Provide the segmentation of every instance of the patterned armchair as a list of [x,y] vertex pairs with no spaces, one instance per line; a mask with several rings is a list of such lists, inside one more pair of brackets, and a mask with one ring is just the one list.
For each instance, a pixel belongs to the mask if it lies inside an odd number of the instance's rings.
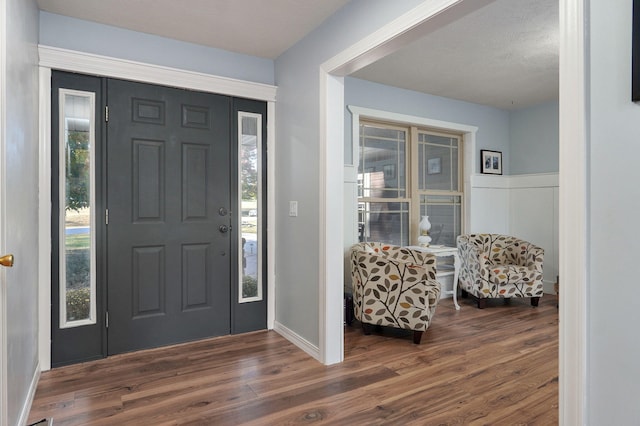
[[486,308],[486,299],[494,298],[531,297],[531,306],[538,306],[539,299],[543,294],[543,260],[544,250],[528,242],[509,236],[497,234],[471,234],[457,236],[457,244],[459,251],[461,264],[459,278],[459,284],[463,297],[469,292],[478,299],[478,308]]
[[353,290],[353,301],[355,317],[362,323],[364,333],[369,334],[370,325],[395,327],[414,331],[413,342],[419,344],[423,333],[431,323],[440,295],[440,284],[436,279],[436,256],[411,249],[373,242],[357,244],[351,247],[351,267]]

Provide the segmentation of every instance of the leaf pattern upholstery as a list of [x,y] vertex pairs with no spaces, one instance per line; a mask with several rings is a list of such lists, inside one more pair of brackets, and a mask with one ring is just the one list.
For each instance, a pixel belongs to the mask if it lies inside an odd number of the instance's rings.
[[469,234],[457,236],[457,243],[461,264],[459,278],[459,287],[479,298],[541,297],[543,293],[543,264],[544,250],[526,241],[510,236],[498,234]]
[[354,244],[351,248],[351,269],[354,294],[353,297],[355,317],[363,323],[406,329],[416,331],[425,331],[432,321],[440,295],[440,284],[436,279],[436,259],[434,255],[407,248],[374,242]]

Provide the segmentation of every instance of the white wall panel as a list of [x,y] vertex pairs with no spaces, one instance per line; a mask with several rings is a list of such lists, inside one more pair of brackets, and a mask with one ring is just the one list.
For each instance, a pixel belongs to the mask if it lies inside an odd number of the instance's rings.
[[470,228],[466,233],[497,233],[504,234],[508,232],[508,222],[509,218],[508,203],[508,190],[505,188],[472,188],[470,211]]
[[558,248],[557,223],[557,188],[549,187],[532,187],[528,188],[510,188],[509,209],[510,219],[509,234],[533,243],[545,250],[544,267],[545,293],[553,293],[553,284],[558,274]]

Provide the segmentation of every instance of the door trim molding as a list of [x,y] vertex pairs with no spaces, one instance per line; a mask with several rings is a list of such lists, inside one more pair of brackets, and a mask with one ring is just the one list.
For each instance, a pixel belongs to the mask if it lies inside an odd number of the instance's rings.
[[[51,105],[51,70],[53,69],[175,87],[258,100],[267,102],[268,114],[275,113],[275,106],[277,87],[261,83],[256,83],[201,73],[63,49],[42,45],[38,45],[40,73],[39,83],[40,99],[40,128],[39,147],[40,151],[39,174],[39,289],[39,358],[41,370],[45,371],[51,369],[51,261],[51,199],[51,133],[50,129]],[[267,328],[273,330],[275,318],[275,255],[273,238],[275,234],[274,179],[267,178],[267,189],[268,210],[267,219],[268,240],[267,245],[267,278],[268,282],[267,309]],[[275,161],[275,117],[267,115],[268,173],[273,173]]]
[[560,55],[559,78],[559,141],[559,273],[562,280],[562,289],[564,296],[570,293],[571,297],[560,297],[559,306],[559,423],[569,425],[580,425],[589,423],[588,412],[588,329],[589,305],[588,294],[590,279],[588,268],[589,262],[589,186],[588,158],[590,153],[588,144],[589,136],[589,39],[587,34],[589,26],[589,7],[580,0],[561,0],[559,8],[559,47]]
[[162,86],[170,86],[184,88],[213,93],[272,102],[276,100],[276,86],[239,80],[191,71],[98,55],[41,45],[39,47],[40,66],[53,69],[109,77],[154,84]]
[[39,352],[39,362],[43,370],[49,370],[51,363],[51,252],[52,229],[51,224],[51,68],[39,67],[39,156],[39,229],[38,262],[39,290],[38,294],[39,302],[39,328],[38,332]]
[[[6,74],[7,54],[6,41],[7,7],[4,1],[0,7],[0,124],[0,252],[5,253],[6,246],[5,241],[6,229],[5,218],[5,178],[6,116],[6,89],[7,79]],[[8,353],[7,342],[7,329],[6,304],[7,300],[6,279],[6,273],[5,268],[0,268],[0,426],[8,425],[8,381],[7,376],[8,370],[7,357]]]

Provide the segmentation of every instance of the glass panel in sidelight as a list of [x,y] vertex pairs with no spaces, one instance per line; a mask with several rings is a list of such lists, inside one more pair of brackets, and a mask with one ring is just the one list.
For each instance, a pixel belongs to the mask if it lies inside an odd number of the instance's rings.
[[242,255],[239,260],[239,303],[263,300],[261,271],[262,269],[262,185],[261,178],[263,165],[261,160],[262,144],[262,116],[258,114],[239,112],[239,139],[239,176],[241,224],[240,243]]
[[60,328],[68,328],[96,323],[96,259],[95,204],[95,93],[64,89],[60,89],[60,150],[59,154],[60,164],[59,184],[60,192],[60,217],[59,257],[60,261]]

